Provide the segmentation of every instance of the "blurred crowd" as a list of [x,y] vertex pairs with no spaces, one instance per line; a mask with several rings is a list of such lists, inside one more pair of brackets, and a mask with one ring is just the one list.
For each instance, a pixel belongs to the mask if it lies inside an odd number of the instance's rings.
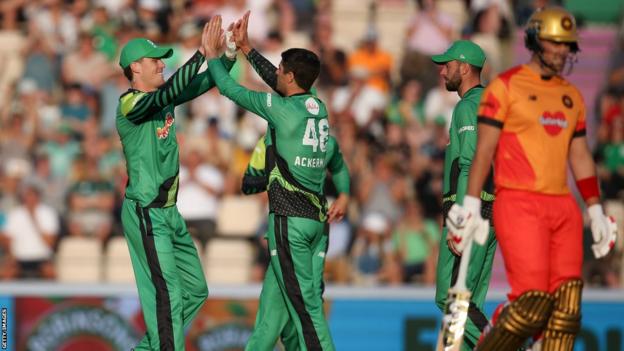
[[[443,52],[454,39],[469,38],[483,47],[489,62],[483,73],[485,82],[514,63],[513,51],[518,32],[534,9],[548,2],[493,0],[454,1],[453,14],[443,11],[436,0],[380,0],[370,7],[366,29],[360,34],[354,49],[337,46],[333,7],[335,0],[5,0],[0,3],[0,225],[1,275],[3,279],[38,278],[55,279],[54,251],[64,237],[93,237],[105,244],[112,236],[122,236],[119,213],[127,179],[121,147],[115,128],[117,99],[130,87],[117,63],[120,48],[132,37],[143,36],[174,48],[174,56],[165,61],[167,77],[199,48],[202,24],[213,14],[221,14],[226,24],[238,19],[251,8],[250,37],[255,47],[277,66],[282,50],[293,45],[311,48],[321,57],[322,71],[315,87],[330,109],[330,123],[352,175],[352,201],[347,219],[332,225],[327,263],[328,282],[362,285],[415,283],[433,285],[440,234],[443,161],[452,109],[459,99],[455,92],[448,92],[429,56]],[[181,161],[178,206],[192,233],[202,245],[219,235],[216,219],[222,198],[241,196],[240,180],[257,140],[265,133],[265,121],[240,109],[214,89],[175,110]],[[624,197],[624,35],[614,53],[605,89],[597,104],[597,156],[604,195],[617,211]],[[387,3],[402,4],[412,12],[404,26],[401,54],[386,50],[374,14]],[[606,263],[589,260],[586,271],[592,285],[620,286],[621,250]],[[268,89],[241,56],[231,73],[238,82],[257,91]],[[261,225],[252,239],[258,250],[252,281],[261,281],[267,258]],[[327,196],[336,196],[332,183],[328,181]],[[266,203],[266,195],[255,195],[258,201]],[[355,6],[368,6],[366,2],[350,1]]]

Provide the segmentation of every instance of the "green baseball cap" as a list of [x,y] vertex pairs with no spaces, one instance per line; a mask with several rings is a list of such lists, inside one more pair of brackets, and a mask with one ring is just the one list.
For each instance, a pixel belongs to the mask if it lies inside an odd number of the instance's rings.
[[136,38],[129,41],[123,48],[121,52],[119,64],[124,69],[128,67],[133,62],[145,57],[154,58],[168,58],[172,56],[173,52],[172,48],[164,48],[158,46],[150,40],[145,38]]
[[479,46],[471,41],[467,40],[457,40],[449,47],[445,53],[438,55],[433,55],[432,58],[433,62],[440,64],[455,60],[467,63],[477,67],[483,67],[484,63],[486,59],[485,54]]

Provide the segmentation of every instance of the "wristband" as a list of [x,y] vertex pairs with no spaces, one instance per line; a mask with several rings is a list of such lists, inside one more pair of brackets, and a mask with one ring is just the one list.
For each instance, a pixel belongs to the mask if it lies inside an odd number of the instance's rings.
[[585,202],[589,199],[593,197],[600,197],[600,193],[598,185],[598,181],[596,175],[591,177],[585,178],[577,181],[576,184],[579,191]]

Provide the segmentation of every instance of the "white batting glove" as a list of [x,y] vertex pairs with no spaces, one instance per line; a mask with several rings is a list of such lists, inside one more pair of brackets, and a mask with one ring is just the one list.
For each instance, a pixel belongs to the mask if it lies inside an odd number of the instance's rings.
[[613,218],[605,215],[601,204],[595,204],[588,207],[588,212],[590,219],[590,225],[594,242],[592,246],[593,253],[596,258],[601,258],[607,255],[614,246],[617,236],[617,226]]
[[489,231],[489,221],[482,218],[480,213],[481,199],[469,195],[465,196],[463,206],[456,204],[452,205],[445,223],[449,229],[450,238],[455,249],[461,254],[470,239],[474,239],[480,245],[484,245],[487,239]]
[[225,54],[229,59],[233,59],[236,57],[237,53],[237,49],[236,44],[232,39],[233,32],[231,31],[226,31],[225,34],[225,41],[226,45]]

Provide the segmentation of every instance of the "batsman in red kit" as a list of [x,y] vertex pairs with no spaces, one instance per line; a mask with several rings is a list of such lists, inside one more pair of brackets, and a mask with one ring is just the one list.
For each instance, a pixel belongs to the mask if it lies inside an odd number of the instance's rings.
[[525,45],[533,53],[530,62],[513,68],[499,75],[484,91],[478,113],[478,142],[469,177],[467,193],[462,205],[455,204],[446,221],[455,241],[460,241],[471,232],[488,230],[480,213],[480,193],[493,160],[496,194],[493,219],[497,237],[504,259],[507,276],[511,289],[508,302],[497,309],[492,319],[493,324],[481,337],[476,350],[518,350],[529,337],[539,337],[543,351],[572,350],[575,337],[580,328],[581,313],[580,309],[582,285],[581,272],[583,257],[582,233],[583,223],[581,212],[567,185],[567,166],[569,162],[579,191],[587,205],[594,242],[592,249],[597,258],[607,255],[615,243],[617,229],[613,220],[605,216],[601,205],[595,165],[585,138],[585,108],[582,96],[575,86],[561,76],[568,63],[572,63],[579,48],[575,18],[567,11],[557,6],[536,10],[529,20],[526,30]]

